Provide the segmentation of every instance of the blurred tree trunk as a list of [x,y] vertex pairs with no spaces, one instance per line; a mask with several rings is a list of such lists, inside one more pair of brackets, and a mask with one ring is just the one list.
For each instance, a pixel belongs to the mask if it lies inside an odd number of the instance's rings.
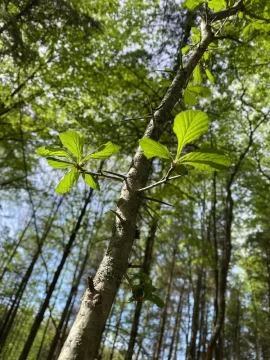
[[39,328],[43,320],[45,312],[49,305],[50,300],[59,278],[61,274],[63,268],[69,255],[78,233],[81,227],[82,222],[84,217],[86,213],[87,207],[91,200],[93,189],[90,189],[86,198],[83,205],[75,226],[71,234],[68,242],[65,247],[63,252],[62,257],[56,271],[55,272],[52,281],[47,290],[45,299],[41,305],[39,310],[36,316],[30,332],[24,347],[20,356],[19,360],[26,360],[28,356],[30,350],[37,334]]
[[58,213],[59,208],[62,202],[63,198],[61,198],[58,203],[53,213],[50,217],[46,225],[46,227],[42,236],[38,243],[38,247],[36,251],[33,256],[32,260],[24,276],[14,297],[14,299],[3,320],[0,330],[0,352],[2,351],[3,347],[11,329],[17,314],[20,304],[22,298],[25,290],[33,271],[37,261],[42,251],[42,248],[51,230],[52,225]]
[[[143,265],[142,269],[144,274],[150,275],[150,271],[153,253],[154,242],[156,234],[157,226],[157,221],[153,218],[146,241],[146,245],[145,250]],[[125,356],[125,360],[131,360],[134,350],[134,348],[138,331],[140,317],[143,303],[139,301],[136,304],[130,336],[127,352]]]
[[167,318],[168,310],[167,312],[170,301],[170,298],[171,290],[173,279],[174,270],[176,259],[177,250],[177,246],[175,245],[174,245],[172,257],[172,260],[170,269],[169,276],[166,293],[165,302],[165,306],[163,310],[161,319],[159,327],[159,331],[158,340],[155,349],[154,353],[153,360],[158,360],[160,357],[165,328]]

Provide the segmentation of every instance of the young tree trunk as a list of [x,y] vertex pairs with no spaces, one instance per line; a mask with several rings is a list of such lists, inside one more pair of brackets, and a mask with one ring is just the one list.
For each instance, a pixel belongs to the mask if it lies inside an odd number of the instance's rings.
[[8,265],[12,263],[13,259],[15,256],[17,252],[18,247],[19,247],[23,240],[26,232],[31,224],[33,218],[33,214],[30,219],[22,231],[17,242],[16,243],[13,247],[11,254],[8,257],[8,258],[4,263],[2,272],[0,276],[0,283],[1,283],[5,275],[5,274],[8,270]]
[[176,313],[176,318],[173,331],[170,347],[168,356],[168,360],[172,360],[172,356],[174,347],[175,344],[176,349],[178,344],[177,342],[177,337],[179,330],[179,325],[181,320],[183,304],[183,299],[184,287],[185,283],[180,291],[179,296]]
[[225,211],[225,237],[223,247],[223,252],[221,257],[220,264],[218,284],[218,303],[217,301],[218,314],[216,318],[216,322],[213,333],[210,339],[206,355],[206,360],[212,360],[212,355],[223,328],[225,315],[226,305],[226,301],[227,279],[228,274],[231,255],[232,246],[231,241],[231,231],[233,219],[233,210],[234,202],[232,196],[232,187],[235,178],[245,157],[249,151],[253,143],[254,133],[265,120],[266,119],[262,119],[254,128],[250,127],[249,140],[247,145],[244,150],[240,155],[238,160],[227,182],[226,190]]
[[87,249],[84,257],[79,269],[78,274],[75,273],[74,276],[71,289],[67,298],[65,306],[61,315],[61,318],[58,325],[56,329],[55,335],[52,341],[50,347],[50,351],[49,349],[47,360],[52,360],[55,358],[55,354],[60,337],[65,321],[67,318],[68,314],[72,301],[72,300],[77,293],[78,288],[80,284],[81,279],[85,270],[86,265],[89,258],[90,245],[92,238],[90,237],[87,245],[86,248]]
[[187,360],[195,360],[197,334],[199,326],[200,305],[200,304],[202,281],[203,274],[201,270],[200,270],[197,281],[196,290],[194,298],[194,302],[192,320],[191,338],[190,343],[188,350]]
[[[143,273],[147,274],[148,275],[150,274],[150,270],[153,253],[153,249],[154,243],[157,227],[157,222],[154,218],[150,227],[150,229],[149,234],[146,241],[146,245],[143,266]],[[139,321],[141,313],[143,303],[139,301],[136,304],[130,336],[127,352],[125,356],[125,360],[131,360],[132,358],[133,353],[137,335],[138,333]]]
[[120,328],[122,316],[124,308],[124,302],[122,302],[120,309],[120,313],[117,320],[115,333],[112,347],[109,360],[113,360],[114,355],[115,347],[119,332],[119,328]]
[[21,282],[14,298],[14,300],[5,317],[3,321],[2,325],[0,329],[0,352],[1,352],[5,343],[7,337],[16,317],[20,304],[22,298],[25,290],[33,271],[37,261],[41,253],[44,244],[51,229],[52,224],[55,219],[63,199],[60,199],[55,209],[53,214],[48,221],[46,225],[46,228],[39,242],[38,247],[36,251],[33,256],[32,260]]
[[[149,177],[150,163],[143,154],[142,150],[139,148],[135,155],[125,180],[117,206],[115,221],[113,227],[111,241],[98,270],[94,280],[94,286],[85,292],[79,312],[60,355],[58,360],[93,360],[97,355],[103,329],[127,266],[136,231],[136,220],[140,204],[140,197],[138,190],[146,186]],[[193,71],[214,38],[210,26],[210,22],[218,21],[236,13],[243,8],[241,0],[231,8],[207,16],[207,23],[202,19],[201,26],[201,40],[184,67],[179,68],[172,83],[147,127],[144,136],[155,140],[159,139],[169,121],[171,112],[178,101],[185,86]]]
[[37,334],[39,328],[43,320],[45,312],[49,305],[51,297],[55,288],[64,266],[69,255],[72,247],[74,243],[86,212],[88,204],[90,203],[93,191],[93,189],[90,189],[87,197],[85,200],[79,216],[77,220],[76,224],[71,234],[68,242],[65,247],[61,260],[54,274],[52,281],[47,290],[45,298],[36,316],[30,332],[24,347],[20,356],[19,360],[26,360],[28,356],[30,350]]
[[160,328],[159,332],[158,341],[156,345],[154,354],[153,359],[154,360],[158,360],[160,356],[162,348],[162,344],[163,340],[165,327],[167,318],[167,311],[169,304],[170,300],[170,296],[173,279],[174,270],[176,258],[177,251],[177,247],[175,245],[173,251],[172,257],[173,256],[171,265],[166,294],[165,301],[165,306],[163,310],[162,316],[159,328]]

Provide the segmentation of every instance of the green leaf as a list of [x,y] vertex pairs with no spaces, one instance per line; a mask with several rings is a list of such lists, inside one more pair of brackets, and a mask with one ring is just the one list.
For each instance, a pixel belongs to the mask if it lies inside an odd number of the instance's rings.
[[74,168],[67,173],[66,173],[60,181],[56,188],[56,192],[59,194],[62,194],[68,192],[71,188],[71,187],[77,183],[80,174],[76,168]]
[[48,157],[46,156],[51,156],[66,157],[72,159],[71,155],[69,154],[64,150],[60,148],[48,147],[40,147],[39,149],[38,147],[37,153],[39,156]]
[[184,55],[190,50],[190,46],[186,46],[181,49],[181,53]]
[[160,85],[166,87],[170,87],[170,86],[172,82],[172,80],[164,79],[163,78],[160,82]]
[[158,307],[163,308],[165,305],[162,299],[158,296],[154,294],[152,294],[151,298],[147,299],[149,300],[158,306]]
[[170,160],[173,158],[172,157],[168,149],[163,145],[149,138],[143,137],[139,142],[140,145],[144,152],[144,154],[148,159],[156,156],[162,158],[168,159]]
[[205,69],[205,74],[206,72],[207,77],[211,83],[214,83],[215,81],[215,79],[211,72],[207,69]]
[[83,146],[83,142],[79,134],[76,132],[72,130],[68,130],[68,131],[59,135],[61,141],[64,146],[76,157],[78,162],[80,162],[80,159],[82,154]]
[[178,159],[183,148],[187,143],[191,142],[200,136],[208,130],[209,124],[209,120],[208,115],[201,111],[188,110],[178,114],[174,120],[173,132],[174,131],[178,139],[178,146],[176,160]]
[[83,178],[86,184],[92,188],[96,190],[100,190],[99,184],[98,184],[97,180],[96,180],[89,174],[83,174]]
[[179,175],[183,175],[183,176],[188,174],[188,170],[187,169],[184,165],[180,164],[177,164],[173,170],[173,173],[177,173]]
[[50,157],[47,157],[47,161],[50,166],[57,169],[66,168],[72,167],[73,165],[72,163],[58,159]]
[[226,1],[224,0],[209,0],[208,2],[208,6],[211,10],[218,11],[219,11],[226,8]]
[[99,159],[104,160],[108,158],[112,155],[118,152],[121,147],[117,145],[112,143],[113,142],[109,142],[103,145],[102,145],[92,153],[86,156],[82,161],[82,162],[86,161],[90,159]]
[[201,149],[190,153],[180,158],[179,161],[182,164],[186,164],[202,170],[211,171],[218,171],[227,169],[231,162],[230,158],[222,152],[212,149]]
[[194,70],[193,73],[195,82],[198,84],[201,84],[202,83],[202,79],[201,74],[200,67],[201,66],[197,65]]
[[191,10],[193,10],[199,5],[205,1],[203,0],[186,0],[183,4],[183,6]]
[[199,95],[204,96],[206,97],[211,95],[211,90],[209,88],[200,86],[188,86],[188,90]]
[[197,101],[196,97],[193,92],[192,92],[187,88],[184,92],[184,101],[187,105],[191,106],[195,105]]

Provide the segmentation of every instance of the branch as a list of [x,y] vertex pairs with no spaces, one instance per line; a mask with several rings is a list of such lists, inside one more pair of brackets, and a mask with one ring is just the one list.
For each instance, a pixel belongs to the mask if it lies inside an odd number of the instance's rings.
[[[178,175],[170,177],[169,176],[173,169],[173,167],[171,167],[168,172],[166,176],[164,178],[157,182],[153,184],[143,188],[139,189],[138,192],[142,192],[153,188],[160,185],[168,182],[169,181],[182,177],[184,175]],[[167,204],[165,204],[171,206],[173,205]],[[152,199],[154,202],[155,200]],[[149,198],[150,201],[151,198]]]
[[240,11],[244,11],[245,9],[243,2],[243,0],[238,0],[235,5],[227,9],[212,14],[208,14],[208,19],[212,22],[214,22],[225,19],[226,18],[236,14],[236,13]]
[[244,42],[237,38],[231,35],[225,35],[221,36],[215,37],[215,39],[220,40],[227,39],[237,42],[239,44],[244,44]]
[[103,173],[103,171],[98,172],[82,171],[84,174],[88,174],[94,176],[100,176],[98,177],[102,176],[106,178],[117,180],[122,182],[125,180],[121,177],[123,177],[123,175],[118,175],[117,173],[117,176],[109,175]]
[[145,197],[141,197],[144,199],[156,202],[162,204],[173,207],[175,207],[171,204],[167,203],[160,200],[149,197],[143,196]]

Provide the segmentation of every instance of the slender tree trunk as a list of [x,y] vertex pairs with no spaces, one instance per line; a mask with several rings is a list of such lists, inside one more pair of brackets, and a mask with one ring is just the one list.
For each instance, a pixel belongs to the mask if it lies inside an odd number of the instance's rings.
[[153,360],[158,360],[160,356],[162,348],[162,344],[163,340],[165,327],[167,318],[167,311],[169,304],[170,300],[170,296],[173,279],[173,276],[176,258],[177,250],[176,251],[176,246],[174,246],[173,253],[172,263],[171,264],[170,271],[167,288],[165,300],[165,306],[163,310],[162,316],[159,328],[160,328],[159,332],[158,341],[156,345],[155,351],[154,353]]
[[1,326],[0,331],[0,353],[2,350],[7,337],[16,317],[20,304],[22,298],[25,290],[33,271],[37,261],[41,253],[44,244],[51,229],[51,227],[57,215],[60,206],[62,202],[62,199],[60,199],[53,214],[48,221],[46,225],[46,228],[39,242],[38,247],[26,272],[21,282],[14,298],[14,300],[5,317]]
[[232,245],[231,244],[231,231],[233,219],[233,210],[234,202],[232,196],[232,186],[235,178],[245,157],[249,151],[253,143],[254,134],[258,127],[263,123],[265,119],[263,119],[252,129],[250,129],[249,140],[247,146],[241,154],[228,180],[226,188],[226,194],[225,222],[225,237],[224,241],[223,252],[220,263],[219,277],[218,282],[218,314],[215,325],[214,330],[209,343],[205,360],[212,360],[212,355],[223,328],[225,315],[226,305],[227,275],[228,276],[229,267],[231,256]]
[[44,329],[40,345],[39,344],[39,349],[37,354],[36,356],[36,360],[39,360],[40,358],[40,357],[44,343],[48,329],[50,321],[50,318],[48,318],[46,324],[46,325]]
[[74,229],[71,234],[68,242],[65,247],[61,260],[55,272],[51,283],[47,290],[45,298],[36,316],[28,337],[19,359],[20,360],[26,360],[28,356],[30,350],[34,341],[39,328],[43,320],[45,312],[49,305],[50,300],[59,278],[62,270],[70,253],[72,247],[76,239],[78,232],[80,228],[87,209],[87,207],[90,202],[92,195],[93,191],[94,190],[90,189],[87,197],[82,208]]
[[110,359],[108,360],[113,360],[114,353],[115,349],[116,342],[118,337],[119,331],[120,326],[123,312],[124,305],[124,301],[121,305],[120,312],[116,325],[116,329],[115,333],[112,347],[110,355]]
[[[179,326],[181,319],[182,314],[183,302],[184,284],[183,287],[180,291],[179,296],[176,313],[176,318],[173,331],[170,347],[168,356],[168,360],[172,360],[172,356],[174,347],[174,344],[177,349],[177,335],[179,330]],[[176,345],[175,343],[176,341]]]
[[188,360],[194,360],[195,358],[196,348],[196,344],[197,334],[199,327],[200,304],[201,291],[202,283],[202,277],[203,275],[201,270],[200,270],[197,281],[196,290],[194,298],[194,302],[192,320],[192,324],[191,337],[190,344],[188,350],[188,357],[187,355]]
[[[95,277],[93,289],[87,289],[84,295],[79,313],[72,328],[60,355],[59,360],[93,360],[97,355],[103,329],[115,298],[123,276],[125,274],[136,231],[136,221],[141,199],[137,190],[146,186],[149,177],[150,163],[143,154],[142,150],[139,148],[135,155],[125,180],[117,206],[115,220],[110,243]],[[208,14],[207,23],[202,19],[201,24],[201,40],[184,67],[179,68],[172,83],[147,127],[144,136],[158,141],[165,127],[168,123],[172,110],[179,100],[182,91],[196,66],[214,38],[209,23],[221,20],[243,9],[241,0],[232,7],[218,13]]]
[[87,245],[86,252],[80,267],[77,275],[75,274],[70,292],[69,293],[65,306],[61,315],[61,318],[57,327],[55,335],[51,343],[50,349],[48,355],[47,360],[53,360],[55,357],[55,353],[60,337],[61,333],[71,305],[73,297],[76,296],[77,291],[80,284],[81,279],[85,270],[86,265],[89,258],[90,244],[92,239],[89,236],[89,240]]
[[59,340],[60,347],[59,354],[62,347],[63,346],[67,336],[68,329],[68,325],[72,315],[72,311],[76,300],[76,296],[74,295],[72,302],[70,306],[68,314],[66,319],[65,322],[62,333]]
[[203,275],[202,284],[201,306],[200,321],[199,339],[198,344],[197,359],[199,360],[201,357],[201,348],[203,340],[204,321],[205,319],[205,305],[206,287],[206,274],[204,271]]
[[34,216],[32,216],[22,231],[17,242],[13,247],[12,251],[10,255],[6,261],[4,261],[3,269],[0,278],[0,283],[1,283],[3,279],[5,274],[8,270],[8,265],[11,264],[13,259],[17,252],[17,250],[24,238],[25,234],[29,227],[32,221],[33,217]]
[[[146,241],[146,245],[143,266],[143,273],[149,275],[150,273],[151,264],[153,253],[154,242],[156,234],[157,227],[157,223],[154,218],[153,220],[150,229],[149,234]],[[135,311],[133,319],[132,327],[127,352],[125,356],[125,360],[131,360],[134,350],[134,348],[138,331],[140,317],[143,303],[138,301],[136,304]]]

